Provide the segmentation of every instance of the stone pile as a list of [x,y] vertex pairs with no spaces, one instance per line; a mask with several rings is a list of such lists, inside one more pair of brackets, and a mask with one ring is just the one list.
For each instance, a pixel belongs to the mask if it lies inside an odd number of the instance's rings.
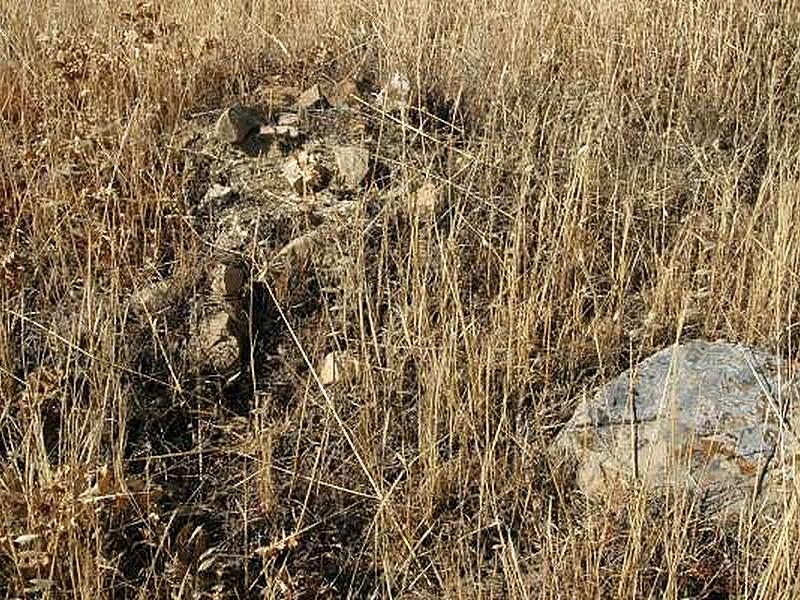
[[[329,90],[315,84],[304,91],[282,86],[264,88],[259,102],[232,105],[184,134],[186,155],[202,165],[205,190],[189,209],[208,250],[205,268],[191,285],[179,285],[169,277],[136,291],[130,299],[136,314],[152,313],[175,306],[188,289],[195,289],[189,320],[187,351],[189,360],[199,368],[230,377],[245,366],[250,349],[248,341],[257,327],[248,311],[252,311],[251,301],[262,308],[270,304],[263,281],[279,292],[293,279],[303,279],[308,268],[328,287],[335,287],[344,265],[336,241],[350,235],[359,202],[368,197],[377,197],[391,176],[391,169],[377,160],[378,135],[370,134],[368,122],[362,111],[369,96],[360,84],[348,78]],[[395,73],[380,93],[371,95],[375,114],[404,111],[410,96],[410,83]],[[353,361],[341,352],[314,358],[326,385],[341,381],[343,372],[354,373]],[[426,215],[434,210],[436,193],[424,185],[417,193],[403,181],[402,189],[409,211]],[[383,127],[380,132],[382,157],[393,152]]]

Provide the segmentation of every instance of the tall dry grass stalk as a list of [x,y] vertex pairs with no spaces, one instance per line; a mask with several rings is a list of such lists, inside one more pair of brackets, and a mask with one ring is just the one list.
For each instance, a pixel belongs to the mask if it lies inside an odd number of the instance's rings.
[[[359,597],[728,597],[796,597],[797,508],[758,531],[703,517],[688,504],[642,493],[596,506],[579,499],[565,469],[547,460],[546,447],[583,392],[680,335],[746,340],[795,357],[800,245],[798,187],[800,76],[800,7],[797,2],[485,1],[446,6],[427,0],[218,0],[136,4],[94,0],[11,2],[0,6],[0,450],[7,456],[0,483],[0,597],[18,596],[20,581],[50,597],[188,597],[189,584],[164,571],[165,560],[196,542],[197,532],[173,539],[186,506],[158,514],[164,480],[159,456],[137,457],[136,477],[125,449],[130,410],[148,400],[131,396],[131,344],[120,336],[128,317],[122,301],[147,272],[191,273],[200,247],[185,219],[185,184],[172,149],[183,117],[247,97],[273,76],[303,85],[352,75],[377,82],[396,70],[409,75],[420,102],[450,121],[422,156],[397,168],[444,186],[450,206],[447,226],[416,223],[402,230],[388,216],[341,251],[350,258],[343,310],[320,321],[320,332],[343,332],[359,353],[360,378],[336,399],[342,422],[304,418],[325,401],[315,387],[300,388],[296,409],[281,421],[252,423],[253,447],[216,447],[209,456],[251,457],[258,469],[242,468],[235,504],[210,509],[241,512],[243,529],[229,534],[240,546],[246,588],[280,598],[291,587]],[[341,534],[335,588],[279,559],[253,563],[248,529],[277,516],[282,505],[295,516],[275,555],[311,538],[332,519]],[[98,511],[85,494],[91,487],[137,498],[124,519]],[[201,488],[209,470],[199,457],[185,456]],[[137,518],[145,537],[134,544],[119,535]],[[324,494],[340,516],[321,517],[317,498]],[[290,469],[292,497],[280,497],[276,484]],[[57,365],[55,380],[45,371],[29,376],[39,364]]]

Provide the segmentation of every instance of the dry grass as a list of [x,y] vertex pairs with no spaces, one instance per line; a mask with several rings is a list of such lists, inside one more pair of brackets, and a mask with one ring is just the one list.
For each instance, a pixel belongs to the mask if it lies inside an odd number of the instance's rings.
[[[705,519],[680,502],[641,495],[592,506],[579,499],[565,469],[547,460],[545,449],[583,391],[680,335],[750,341],[795,358],[799,255],[800,10],[796,2],[488,1],[445,7],[431,1],[179,0],[151,6],[98,0],[34,0],[0,5],[0,452],[0,596],[40,597],[191,597],[206,549],[218,547],[237,559],[216,585],[234,597],[623,597],[794,598],[798,593],[800,521],[793,506],[783,519],[759,528]],[[450,205],[446,225],[401,227],[387,218],[371,235],[351,239],[342,312],[318,319],[320,336],[332,331],[359,353],[360,377],[327,398],[314,385],[297,384],[280,418],[231,419],[218,446],[130,456],[128,440],[143,423],[132,418],[146,401],[130,383],[135,364],[123,301],[148,273],[190,273],[200,248],[185,220],[185,184],[170,144],[182,118],[247,96],[273,75],[298,86],[353,75],[377,82],[395,70],[410,75],[420,103],[453,122],[448,164],[432,164],[429,176],[445,179]],[[176,421],[171,406],[153,408],[165,440],[201,422]],[[194,406],[192,398],[173,389],[174,406]]]

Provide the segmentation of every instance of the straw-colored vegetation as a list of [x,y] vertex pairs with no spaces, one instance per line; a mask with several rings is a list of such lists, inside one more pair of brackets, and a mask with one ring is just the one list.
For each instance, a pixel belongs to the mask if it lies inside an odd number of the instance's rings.
[[[548,458],[546,448],[583,393],[675,339],[702,337],[750,342],[792,358],[796,355],[800,258],[800,7],[794,2],[723,1],[487,0],[445,4],[423,0],[179,0],[148,4],[99,0],[9,0],[0,9],[0,597],[202,597],[571,598],[795,598],[798,594],[800,519],[792,507],[782,519],[757,526],[711,518],[676,500],[633,490],[598,506],[579,497],[567,467]],[[326,397],[299,372],[283,405],[267,420],[262,406],[221,425],[214,445],[132,456],[128,441],[137,428],[163,426],[163,444],[206,421],[178,362],[167,373],[171,405],[185,408],[186,420],[175,426],[170,406],[148,405],[146,385],[137,385],[136,339],[127,339],[125,300],[145,279],[191,273],[201,247],[186,216],[187,191],[172,141],[187,116],[246,100],[267,80],[300,86],[352,76],[376,86],[395,71],[410,77],[417,107],[445,119],[416,157],[443,143],[458,160],[432,162],[429,176],[448,185],[446,221],[403,232],[387,219],[366,239],[358,230],[340,251],[349,257],[342,302],[361,318],[343,325],[334,314],[318,319],[319,336],[342,330],[359,356],[359,375]]]

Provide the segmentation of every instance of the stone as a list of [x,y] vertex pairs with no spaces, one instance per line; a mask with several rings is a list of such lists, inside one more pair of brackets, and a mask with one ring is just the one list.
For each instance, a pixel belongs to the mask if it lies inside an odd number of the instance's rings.
[[315,84],[303,92],[297,100],[296,107],[299,110],[308,110],[323,109],[329,106],[328,100],[320,88],[319,84]]
[[327,168],[322,164],[316,154],[303,151],[299,151],[288,159],[283,167],[283,174],[295,192],[301,195],[319,192],[328,185],[331,175]]
[[430,181],[423,183],[409,198],[409,213],[424,219],[429,219],[436,215],[440,201],[440,192],[438,187]]
[[288,140],[295,140],[301,137],[302,133],[297,127],[290,125],[266,125],[259,128],[259,135],[270,138],[282,138]]
[[288,243],[277,253],[272,261],[274,265],[292,269],[310,260],[317,244],[317,237],[316,232],[309,232],[294,239]]
[[753,495],[765,505],[778,506],[785,491],[793,486],[792,458],[798,449],[783,412],[797,394],[798,385],[787,377],[787,365],[772,355],[737,344],[697,340],[669,347],[653,355],[600,388],[595,395],[581,404],[554,442],[554,450],[577,461],[577,486],[589,497],[602,497],[637,479],[651,489],[680,487],[697,495],[707,512],[741,510]]
[[284,126],[286,127],[299,125],[300,121],[299,115],[292,112],[283,113],[278,116],[277,122],[278,126]]
[[262,123],[260,116],[254,110],[238,105],[234,105],[223,112],[218,119],[215,126],[215,134],[218,139],[223,142],[233,144],[240,144],[254,131],[258,129]]
[[220,208],[225,206],[232,200],[234,199],[235,193],[232,188],[215,183],[209,188],[201,201],[201,208]]
[[365,179],[369,173],[370,159],[370,154],[368,150],[359,146],[334,146],[333,149],[340,178],[347,187],[352,188],[357,188]]
[[339,351],[334,351],[327,353],[320,363],[317,370],[317,375],[322,385],[327,386],[336,384],[352,377],[358,372],[358,365],[354,358],[347,352]]
[[408,78],[402,73],[394,72],[388,79],[378,95],[378,103],[385,112],[392,113],[399,113],[404,114],[410,106],[411,92],[411,84]]
[[190,342],[191,355],[194,361],[201,365],[210,367],[220,373],[224,373],[240,368],[240,343],[235,334],[232,320],[228,312],[220,310],[214,313],[200,321]]

